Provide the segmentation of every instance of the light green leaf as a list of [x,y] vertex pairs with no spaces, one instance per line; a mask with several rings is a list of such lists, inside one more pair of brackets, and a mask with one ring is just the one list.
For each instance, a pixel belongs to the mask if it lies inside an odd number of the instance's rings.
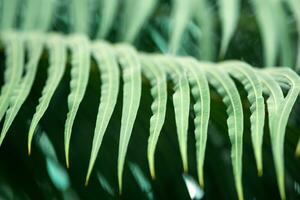
[[204,67],[209,82],[217,91],[222,98],[223,102],[227,108],[226,111],[228,115],[227,123],[228,127],[228,132],[232,147],[231,148],[231,155],[235,184],[239,200],[243,200],[242,175],[242,162],[243,140],[243,112],[241,100],[237,89],[234,83],[226,73],[208,63],[204,63],[200,66]]
[[157,0],[138,0],[140,1],[132,0],[126,0],[124,1],[123,16],[123,25],[121,35],[121,40],[125,42],[132,43],[141,29],[144,24],[149,18],[154,10],[155,7],[157,3]]
[[284,66],[292,67],[293,63],[292,56],[292,45],[290,39],[289,30],[290,32],[289,24],[289,20],[286,12],[280,0],[273,0],[274,8],[274,10],[272,10],[272,13],[276,13],[276,15],[274,15],[276,24],[274,25],[276,28],[277,33],[278,31],[279,37],[280,49],[280,53],[281,65]]
[[283,102],[279,105],[277,114],[276,119],[274,125],[276,125],[276,128],[273,133],[271,132],[272,147],[276,171],[280,194],[282,199],[285,199],[284,176],[284,141],[285,131],[288,121],[290,114],[299,94],[300,90],[300,79],[298,75],[293,71],[287,68],[279,68],[277,69],[272,69],[266,70],[268,74],[269,72],[279,84],[283,84],[284,86],[289,85],[290,87],[288,93],[285,97]]
[[142,68],[143,73],[150,82],[151,86],[151,93],[153,100],[151,107],[152,112],[152,116],[150,120],[150,134],[148,140],[148,150],[147,148],[148,160],[151,176],[154,180],[155,176],[155,171],[154,156],[157,143],[159,136],[165,120],[166,111],[167,97],[167,84],[166,75],[164,71],[153,61],[147,56],[141,56]]
[[195,131],[196,146],[197,168],[199,182],[202,187],[204,186],[204,180],[203,169],[205,154],[206,147],[208,126],[210,114],[210,94],[208,82],[206,78],[205,74],[199,63],[195,60],[191,58],[186,59],[182,59],[180,62],[182,67],[186,69],[190,86],[191,88],[191,93],[195,101],[194,107],[195,119],[194,117]]
[[260,177],[263,171],[262,160],[262,149],[264,126],[265,114],[265,110],[264,99],[262,95],[262,86],[260,81],[256,75],[255,70],[249,65],[243,62],[237,61],[227,61],[219,64],[220,68],[221,68],[242,83],[248,94],[247,97],[250,104],[251,118],[250,116],[251,128],[251,135],[252,141],[256,162],[258,173]]
[[54,0],[39,0],[41,1],[41,5],[39,19],[37,22],[37,29],[43,31],[47,31],[52,28],[51,27],[54,15],[58,1]]
[[0,24],[1,30],[9,30],[15,28],[15,21],[17,17],[18,8],[17,10],[17,8],[20,2],[18,1],[20,0],[3,0],[2,3],[2,9],[0,13],[1,13],[1,26]]
[[276,27],[274,20],[275,20],[273,10],[274,10],[274,6],[272,2],[274,0],[250,0],[253,5],[255,11],[255,15],[257,19],[258,24],[261,34],[263,45],[264,58],[265,66],[274,66],[276,61],[276,56],[278,51],[280,38],[279,40],[278,38],[279,36]]
[[70,6],[69,6],[72,23],[72,31],[76,33],[88,34],[89,32],[90,19],[91,19],[89,15],[90,14],[89,9],[89,4],[88,0],[71,0],[69,3]]
[[[188,171],[187,143],[188,135],[188,128],[190,101],[190,90],[186,72],[180,68],[179,62],[174,59],[176,57],[168,56],[157,56],[157,60],[160,66],[163,66],[167,72],[171,77],[172,81],[174,85],[173,88],[174,92],[173,97],[173,102],[175,117],[180,152],[182,160],[184,173]],[[152,58],[155,59],[155,57]]]
[[283,102],[284,98],[282,91],[280,87],[270,75],[266,73],[260,73],[262,72],[258,70],[256,74],[259,78],[263,86],[263,93],[268,95],[269,96],[267,100],[267,107],[269,118],[269,127],[271,135],[274,135],[276,130],[276,117],[280,104]]
[[24,42],[22,38],[24,36],[16,34],[12,32],[1,33],[1,39],[4,44],[5,51],[6,57],[5,63],[4,80],[4,84],[3,84],[1,89],[0,104],[0,120],[2,119],[9,105],[11,96],[12,96],[14,91],[18,85],[21,79],[23,71],[24,59],[25,59],[24,50]]
[[[296,20],[297,27],[298,33],[298,42],[297,47],[298,45],[297,54],[296,69],[299,73],[300,67],[300,8],[300,1],[298,0],[287,0],[289,8],[290,7],[291,12],[293,13]],[[300,140],[299,143],[300,145]],[[299,147],[300,149],[300,146]]]
[[28,137],[28,153],[30,156],[31,150],[31,145],[33,136],[35,132],[37,126],[41,118],[42,118],[48,107],[52,97],[63,75],[65,69],[66,57],[66,50],[63,38],[61,36],[53,34],[47,40],[47,46],[49,50],[50,60],[50,66],[47,73],[48,75],[44,88],[43,88],[41,97],[39,99],[39,103],[36,108],[35,114],[34,114],[30,125]]
[[28,38],[25,43],[25,47],[27,50],[29,59],[25,66],[25,67],[26,74],[25,75],[20,82],[20,84],[15,89],[10,99],[9,107],[6,113],[4,124],[1,133],[0,140],[0,144],[1,144],[8,130],[20,109],[22,105],[25,101],[30,92],[31,88],[33,84],[36,73],[38,67],[38,63],[43,49],[43,36],[40,34],[31,33],[27,35],[30,38]]
[[195,3],[195,0],[184,0],[186,1],[180,0],[172,0],[173,4],[172,3],[172,8],[171,19],[172,19],[170,31],[170,35],[169,50],[172,54],[176,54],[180,46],[181,41],[183,34],[186,29],[187,26],[193,15]]
[[92,54],[97,64],[101,74],[101,96],[98,111],[96,125],[94,133],[93,145],[92,148],[89,165],[85,184],[87,185],[89,178],[91,173],[101,145],[104,134],[115,107],[117,100],[119,89],[119,80],[120,74],[117,61],[111,46],[103,42],[95,42],[92,47]]
[[101,0],[101,16],[99,24],[97,35],[98,38],[104,38],[110,30],[113,24],[116,14],[118,6],[119,0]]
[[198,23],[201,32],[198,37],[199,44],[198,45],[200,58],[204,60],[213,60],[215,52],[214,35],[214,25],[212,20],[206,20],[208,19],[212,19],[214,15],[212,7],[210,4],[210,1],[206,0],[199,0],[197,3],[197,12],[195,12],[195,20],[197,25]]
[[23,13],[21,27],[22,27],[21,29],[25,31],[32,30],[36,29],[37,22],[39,18],[40,6],[41,1],[39,0],[24,0],[24,8],[25,12]]
[[83,35],[75,35],[69,38],[68,45],[71,51],[71,61],[72,67],[71,72],[70,93],[68,97],[68,108],[69,110],[65,124],[64,136],[66,165],[69,167],[69,148],[73,124],[78,110],[84,96],[88,82],[90,69],[90,45],[88,39]]
[[135,50],[130,46],[123,44],[118,45],[116,49],[119,62],[123,71],[122,73],[123,81],[123,103],[121,125],[120,138],[119,142],[118,165],[118,174],[119,192],[122,193],[122,177],[125,160],[126,155],[128,146],[134,123],[136,117],[140,102],[141,94],[141,66],[140,61]]
[[219,14],[221,19],[222,25],[222,36],[220,52],[220,55],[222,58],[225,54],[227,50],[230,40],[232,37],[237,26],[239,17],[240,1],[241,0],[219,0]]

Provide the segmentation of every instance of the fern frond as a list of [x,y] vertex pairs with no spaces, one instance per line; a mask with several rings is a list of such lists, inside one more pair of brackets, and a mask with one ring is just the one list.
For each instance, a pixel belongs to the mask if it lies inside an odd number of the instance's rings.
[[233,35],[235,30],[238,23],[239,15],[240,4],[240,0],[219,0],[219,14],[221,19],[222,25],[222,37],[220,51],[220,57],[223,57],[227,50],[230,40]]
[[226,111],[228,116],[227,122],[228,126],[228,132],[229,136],[232,146],[231,151],[231,155],[235,184],[239,200],[243,200],[242,175],[242,165],[243,131],[243,112],[241,100],[237,89],[234,83],[226,73],[208,63],[200,65],[204,67],[209,83],[215,88],[222,98],[223,102],[227,107]]
[[144,24],[149,18],[153,11],[157,3],[157,0],[141,0],[137,1],[131,0],[125,0],[124,3],[124,15],[123,19],[124,19],[123,23],[123,27],[121,35],[121,40],[127,42],[132,43],[141,29]]
[[119,192],[122,193],[122,179],[124,164],[128,146],[134,123],[136,117],[140,102],[141,94],[141,64],[136,51],[130,46],[126,45],[120,45],[116,47],[117,57],[122,69],[123,85],[123,103],[121,123],[121,127],[119,144],[118,163],[118,174]]
[[21,24],[21,29],[25,31],[34,30],[35,27],[36,29],[37,22],[39,18],[40,6],[41,1],[37,0],[25,0],[25,6],[24,4],[25,9],[24,9],[25,11],[22,17],[23,21]]
[[276,125],[274,122],[276,129],[271,133],[272,147],[276,171],[280,194],[282,199],[285,199],[284,178],[284,141],[285,131],[290,114],[298,96],[300,91],[300,79],[298,75],[290,69],[286,68],[279,69],[270,69],[266,72],[270,73],[279,84],[289,85],[290,87],[288,93],[284,99],[283,103],[279,104],[278,111],[276,118]]
[[200,185],[203,187],[204,185],[204,179],[203,170],[204,162],[206,147],[208,126],[210,114],[210,94],[208,82],[204,72],[200,64],[196,60],[188,58],[189,59],[180,60],[182,67],[186,68],[187,73],[189,82],[191,89],[191,93],[195,101],[194,107],[195,119],[194,117],[195,131],[196,147],[197,167],[197,171]]
[[167,84],[166,75],[164,71],[154,62],[146,56],[141,56],[142,68],[143,73],[150,82],[151,86],[151,93],[153,100],[151,107],[152,112],[152,116],[150,120],[150,134],[148,140],[148,146],[147,150],[149,167],[151,176],[154,180],[155,177],[154,156],[157,143],[161,130],[165,120],[166,111],[167,97]]
[[172,21],[171,24],[170,33],[169,50],[172,54],[176,54],[180,45],[183,34],[189,22],[193,15],[195,3],[195,0],[184,0],[186,1],[178,0],[172,0],[173,2],[173,6],[171,16]]
[[180,68],[180,63],[171,56],[162,57],[158,57],[156,58],[160,65],[164,67],[166,71],[171,77],[173,84],[173,91],[174,89],[173,97],[174,113],[176,113],[175,118],[176,125],[178,137],[179,147],[183,165],[184,172],[188,171],[187,143],[188,135],[188,121],[189,117],[190,99],[190,90],[186,72]]
[[294,15],[294,16],[296,20],[298,35],[298,42],[297,46],[298,46],[297,53],[296,68],[295,66],[296,71],[298,71],[299,73],[300,67],[300,9],[298,9],[300,6],[300,1],[296,0],[288,0],[288,5],[290,9]]
[[213,10],[211,4],[210,6],[210,1],[206,0],[201,0],[197,2],[197,7],[196,7],[198,11],[195,14],[194,18],[200,29],[202,34],[199,34],[199,40],[198,38],[199,44],[198,43],[199,52],[199,57],[203,60],[213,60],[215,52],[214,43],[214,26],[212,21],[206,19],[212,19],[213,17]]
[[7,132],[20,109],[30,92],[31,88],[33,84],[36,73],[38,67],[38,63],[43,49],[43,36],[39,34],[30,33],[29,39],[25,43],[25,49],[27,49],[29,59],[25,66],[26,75],[21,79],[21,80],[19,84],[15,89],[10,99],[9,107],[6,113],[4,124],[1,132],[0,141],[0,146],[5,137]]
[[272,13],[276,13],[275,18],[276,18],[276,22],[275,26],[277,31],[279,35],[278,40],[279,38],[280,49],[279,47],[280,53],[281,65],[283,66],[287,66],[292,67],[293,63],[292,56],[292,46],[289,35],[289,26],[288,17],[282,4],[282,1],[273,1],[274,6],[274,10],[272,10]]
[[15,28],[16,23],[15,22],[17,14],[16,16],[16,14],[18,10],[17,8],[19,3],[19,0],[2,0],[2,4],[1,17],[1,25],[0,23],[1,30],[9,30]]
[[69,167],[69,148],[73,124],[78,110],[84,96],[87,86],[89,77],[90,65],[90,45],[88,39],[83,35],[76,35],[69,38],[68,45],[71,51],[71,61],[72,67],[71,72],[70,93],[68,97],[68,108],[69,110],[65,124],[64,136],[66,165]]
[[44,88],[43,88],[41,97],[39,98],[39,102],[36,108],[35,114],[34,114],[30,125],[28,137],[28,154],[31,155],[31,145],[33,136],[35,132],[37,126],[40,120],[43,116],[47,109],[50,103],[52,97],[63,75],[65,69],[66,59],[66,50],[63,38],[58,35],[53,35],[48,38],[47,45],[49,49],[50,62],[50,66],[47,73],[48,75]]
[[54,13],[58,4],[58,2],[57,1],[47,0],[41,0],[42,4],[40,11],[39,19],[37,22],[37,30],[46,31],[48,31],[51,27],[53,21]]
[[101,74],[101,96],[98,111],[96,125],[95,129],[92,149],[90,159],[88,170],[86,178],[86,185],[87,185],[91,173],[101,145],[104,134],[109,122],[116,104],[119,90],[119,78],[120,74],[118,66],[112,47],[107,44],[103,42],[95,42],[92,47],[91,53],[95,59]]
[[114,20],[115,19],[119,0],[108,0],[110,1],[105,0],[101,0],[100,5],[101,3],[101,16],[98,29],[97,36],[99,38],[103,38],[107,35],[113,24]]
[[89,5],[88,0],[70,0],[70,13],[72,21],[72,25],[71,26],[74,33],[79,33],[88,35],[89,33],[89,29],[90,17],[92,16],[89,16],[90,12],[89,11]]
[[257,0],[251,0],[251,2],[254,8],[257,20],[258,25],[260,29],[263,45],[263,50],[264,56],[265,66],[274,66],[276,60],[276,56],[278,52],[279,42],[278,34],[276,28],[276,26],[274,20],[273,11],[274,9],[273,0],[263,0],[265,1]]
[[1,35],[2,41],[4,43],[5,47],[5,52],[6,56],[4,76],[4,84],[3,84],[1,89],[0,104],[0,120],[2,119],[9,105],[11,96],[13,95],[13,91],[15,90],[19,83],[21,79],[23,71],[24,59],[25,59],[24,50],[24,42],[21,35],[16,34],[12,32],[6,32]]
[[249,65],[239,61],[226,61],[219,64],[221,68],[242,83],[248,94],[247,97],[251,105],[250,107],[251,115],[250,119],[251,125],[251,134],[253,147],[256,160],[256,163],[259,176],[261,176],[263,168],[262,163],[262,151],[263,133],[265,114],[265,110],[264,99],[262,95],[262,86],[260,81],[256,75],[255,70]]

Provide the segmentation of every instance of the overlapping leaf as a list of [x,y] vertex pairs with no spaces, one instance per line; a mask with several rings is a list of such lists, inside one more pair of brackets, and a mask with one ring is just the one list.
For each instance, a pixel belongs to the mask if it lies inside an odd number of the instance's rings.
[[116,47],[117,57],[122,69],[123,85],[123,103],[121,125],[120,138],[119,142],[118,165],[118,174],[119,192],[122,193],[122,178],[125,159],[130,138],[134,123],[136,117],[140,102],[141,94],[141,64],[136,51],[130,46],[126,45],[120,45]]
[[256,161],[259,176],[262,175],[262,151],[263,133],[265,114],[265,109],[264,100],[262,94],[262,86],[260,81],[256,75],[255,71],[248,65],[242,62],[238,61],[228,61],[220,63],[220,68],[227,72],[242,83],[248,94],[247,98],[251,105],[250,107],[251,115],[250,119],[251,125],[251,132],[252,142],[254,150]]
[[83,35],[75,35],[69,38],[68,45],[71,51],[71,61],[72,67],[71,72],[70,93],[68,97],[68,108],[69,110],[65,124],[64,138],[65,142],[65,150],[66,164],[69,168],[69,148],[73,124],[78,110],[84,96],[88,82],[90,67],[90,45],[88,39]]
[[151,86],[151,94],[153,98],[153,102],[151,106],[152,114],[150,121],[150,133],[148,141],[148,160],[150,171],[152,178],[156,178],[155,177],[154,156],[157,143],[161,130],[165,120],[166,111],[167,97],[167,82],[165,73],[156,63],[146,56],[141,56],[142,68],[142,72],[147,78],[150,82]]
[[107,44],[103,42],[97,42],[93,44],[92,50],[92,54],[96,61],[101,74],[101,96],[98,111],[96,125],[94,133],[93,145],[89,165],[88,172],[86,178],[86,184],[87,184],[93,167],[98,153],[101,145],[104,134],[109,122],[116,104],[119,90],[119,76],[120,74],[117,62],[113,51],[111,47]]
[[4,83],[1,88],[0,105],[0,120],[2,119],[9,105],[11,96],[13,95],[13,91],[15,90],[19,83],[21,79],[23,71],[24,59],[24,42],[22,38],[22,36],[12,32],[5,32],[7,33],[2,33],[1,37],[3,42],[5,46],[5,52],[6,56],[4,76]]
[[58,35],[53,35],[48,37],[47,45],[49,50],[50,58],[50,66],[48,69],[47,75],[48,75],[44,88],[43,88],[41,97],[39,98],[39,102],[36,108],[35,114],[34,114],[30,125],[28,137],[28,153],[31,154],[31,145],[33,136],[35,132],[37,126],[47,109],[53,96],[56,89],[64,73],[66,61],[66,51],[65,44],[62,37]]
[[6,113],[4,124],[1,133],[0,140],[0,144],[1,144],[8,130],[20,109],[22,105],[25,101],[31,89],[36,73],[38,67],[38,63],[42,52],[43,46],[43,39],[44,39],[42,35],[38,34],[31,33],[28,40],[26,41],[25,46],[25,47],[28,51],[28,53],[29,59],[25,66],[26,75],[21,79],[21,80],[19,84],[14,90],[13,94],[10,99],[9,107]]
[[228,117],[227,121],[228,127],[228,132],[232,147],[231,148],[231,155],[235,184],[239,200],[243,199],[242,177],[242,161],[243,139],[243,113],[241,101],[238,91],[234,83],[226,73],[215,67],[210,64],[204,63],[200,66],[203,66],[206,72],[207,77],[210,84],[215,88],[222,98],[223,102],[227,108],[226,110]]
[[153,57],[159,62],[159,65],[164,67],[166,71],[171,77],[174,86],[173,87],[174,92],[173,94],[173,98],[174,112],[176,113],[175,118],[176,125],[178,137],[179,147],[183,165],[183,169],[186,173],[188,169],[187,146],[187,137],[189,112],[190,102],[190,91],[189,84],[185,70],[180,69],[178,61],[174,60],[174,57],[157,57]]
[[195,131],[196,146],[197,168],[198,176],[200,185],[204,187],[204,180],[203,169],[205,154],[207,137],[208,125],[210,114],[210,95],[208,83],[204,72],[200,64],[194,59],[189,58],[180,60],[181,66],[186,69],[188,76],[189,83],[191,88],[191,93],[195,101],[194,107],[195,119],[194,117]]

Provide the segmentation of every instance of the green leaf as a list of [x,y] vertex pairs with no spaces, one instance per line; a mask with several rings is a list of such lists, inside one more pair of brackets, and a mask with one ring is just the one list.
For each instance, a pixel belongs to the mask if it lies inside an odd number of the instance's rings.
[[141,0],[137,1],[133,0],[125,0],[124,2],[123,15],[123,25],[121,35],[121,40],[125,42],[132,43],[136,37],[138,33],[144,24],[148,20],[154,9],[157,3],[157,0]]
[[20,82],[20,84],[15,89],[10,99],[9,107],[6,113],[4,124],[1,133],[0,140],[0,144],[1,144],[8,130],[24,102],[29,94],[32,87],[38,66],[38,64],[43,48],[43,36],[40,34],[30,33],[28,40],[25,43],[25,47],[27,50],[29,59],[25,66],[26,75],[25,73],[25,75]]
[[288,121],[290,114],[299,94],[300,90],[300,79],[298,75],[293,71],[287,68],[275,69],[276,68],[267,70],[266,71],[271,74],[274,78],[280,85],[283,84],[284,86],[289,85],[290,87],[288,93],[285,97],[284,100],[278,107],[276,119],[273,125],[276,127],[272,133],[271,131],[271,137],[273,154],[274,158],[275,166],[279,188],[281,198],[285,200],[284,176],[284,141],[285,131]]
[[95,129],[92,149],[90,159],[87,176],[86,177],[86,186],[90,176],[102,142],[102,140],[116,104],[119,90],[119,80],[120,74],[117,61],[111,46],[103,42],[95,42],[92,47],[92,54],[95,59],[101,74],[101,96],[98,111],[96,125]]
[[256,75],[255,70],[249,65],[243,62],[237,61],[227,61],[219,64],[221,68],[242,83],[248,94],[247,97],[250,104],[251,118],[250,116],[251,128],[251,135],[252,141],[256,162],[258,173],[260,177],[263,171],[262,160],[262,149],[264,126],[265,114],[265,110],[264,99],[262,95],[262,86],[260,81]]
[[[298,34],[298,42],[297,47],[298,45],[297,53],[297,57],[296,66],[295,70],[299,72],[300,68],[300,38],[300,8],[299,10],[300,5],[300,1],[298,0],[288,0],[288,5],[290,9],[294,15],[296,21]],[[300,149],[300,146],[299,147]]]
[[167,97],[167,84],[166,75],[164,71],[153,61],[147,56],[141,56],[142,68],[143,73],[150,82],[151,86],[151,93],[153,100],[151,107],[152,112],[152,116],[150,120],[150,134],[148,140],[148,146],[147,150],[149,167],[151,176],[154,180],[155,176],[155,171],[154,156],[157,143],[159,136],[165,120],[166,111]]
[[274,8],[274,10],[272,10],[272,13],[276,13],[276,15],[272,15],[276,18],[276,25],[275,23],[276,30],[279,34],[280,52],[281,65],[284,66],[292,67],[293,63],[292,56],[292,44],[291,44],[289,32],[290,32],[289,24],[289,20],[286,12],[283,6],[281,1],[275,1],[273,0]]
[[3,0],[2,3],[2,9],[0,13],[1,13],[1,25],[0,23],[1,30],[9,30],[14,28],[15,26],[15,21],[17,17],[17,14],[16,14],[18,10],[17,8],[19,3],[19,0]]
[[84,96],[88,82],[90,69],[90,45],[88,39],[83,35],[74,35],[68,40],[68,45],[71,51],[71,61],[72,67],[71,72],[70,93],[68,97],[68,108],[69,110],[65,124],[64,136],[66,165],[69,167],[69,148],[73,124],[78,110]]
[[206,20],[208,19],[212,19],[214,15],[212,7],[209,1],[205,0],[199,0],[197,6],[197,12],[195,12],[195,20],[199,27],[201,32],[198,37],[199,44],[198,45],[200,58],[204,60],[213,60],[215,55],[214,56],[215,52],[214,35],[214,25],[212,20]]
[[14,91],[18,85],[21,79],[23,71],[24,59],[25,59],[24,50],[24,42],[22,38],[22,35],[16,34],[12,32],[6,32],[1,34],[1,39],[4,44],[5,48],[6,59],[5,63],[4,80],[4,84],[3,84],[1,89],[0,104],[0,120],[2,119],[9,105],[11,96],[12,96]]
[[241,100],[237,89],[234,83],[226,73],[208,63],[203,63],[202,66],[205,70],[209,83],[215,88],[222,98],[223,102],[227,108],[226,110],[228,117],[227,122],[228,128],[228,132],[232,147],[231,148],[231,157],[232,161],[235,184],[239,200],[243,199],[242,177],[242,161],[243,139],[243,112]]
[[191,93],[195,101],[194,107],[195,119],[194,117],[195,131],[196,146],[197,168],[199,182],[202,187],[204,186],[204,180],[203,169],[205,154],[206,147],[208,126],[210,114],[210,94],[208,82],[204,72],[200,65],[196,60],[188,58],[189,59],[183,59],[180,61],[182,66],[186,69],[190,86],[191,88]]
[[273,10],[274,10],[274,6],[272,2],[274,0],[250,0],[253,5],[255,12],[257,20],[258,25],[261,32],[262,41],[263,43],[263,47],[265,66],[274,66],[276,61],[276,56],[278,51],[279,43],[280,39],[278,39],[278,32],[276,28]]
[[37,22],[37,29],[43,31],[47,31],[52,28],[51,26],[53,21],[53,17],[56,10],[57,3],[58,3],[57,1],[49,0],[43,0],[41,1],[42,7],[41,5],[39,19]]
[[219,0],[219,14],[221,19],[222,25],[222,35],[220,52],[220,56],[223,57],[225,54],[227,50],[230,40],[232,37],[237,26],[239,17],[240,1],[241,0]]
[[88,35],[89,31],[90,20],[91,18],[89,10],[89,6],[88,0],[71,0],[69,3],[70,6],[69,6],[71,18],[72,20],[72,31],[76,33],[80,33]]
[[117,46],[116,50],[118,58],[120,64],[122,69],[123,85],[123,103],[121,125],[120,138],[119,142],[118,165],[118,174],[119,192],[122,193],[122,177],[125,159],[128,146],[134,123],[136,117],[140,102],[141,94],[141,66],[140,61],[135,50],[130,46],[123,44]]
[[158,60],[159,65],[164,67],[167,72],[171,77],[173,84],[173,88],[174,92],[173,97],[173,102],[175,117],[180,152],[182,160],[184,173],[188,171],[187,143],[189,114],[190,102],[190,90],[186,72],[180,67],[180,63],[174,59],[176,57],[168,56],[158,56],[152,58]]
[[193,15],[195,2],[194,0],[184,0],[186,1],[178,0],[172,0],[173,3],[172,8],[171,19],[172,19],[170,31],[169,51],[173,54],[176,54],[180,46],[181,41],[183,34],[187,27],[187,26]]
[[101,16],[98,29],[97,36],[99,38],[105,38],[108,33],[113,25],[113,23],[117,13],[118,3],[120,1],[116,0],[101,0]]
[[33,136],[35,132],[37,126],[41,118],[42,118],[48,107],[52,97],[64,73],[66,61],[66,50],[63,38],[58,35],[54,34],[49,36],[47,40],[47,46],[49,50],[50,67],[49,67],[47,72],[48,76],[40,98],[39,99],[39,103],[36,108],[35,114],[34,114],[30,125],[28,137],[28,154],[31,155],[31,145]]
[[22,17],[21,29],[25,31],[32,30],[36,29],[37,21],[39,19],[40,5],[41,1],[39,0],[25,0],[24,3],[25,3],[24,8],[25,11]]

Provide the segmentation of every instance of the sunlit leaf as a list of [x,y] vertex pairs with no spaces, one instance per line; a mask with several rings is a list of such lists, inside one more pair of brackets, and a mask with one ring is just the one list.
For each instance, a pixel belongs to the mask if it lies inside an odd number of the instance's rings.
[[43,46],[43,36],[39,34],[35,34],[31,33],[31,35],[29,38],[25,43],[25,49],[27,49],[29,59],[26,64],[25,67],[26,74],[25,75],[21,80],[19,84],[14,91],[10,99],[9,107],[6,113],[4,124],[1,133],[0,140],[0,144],[1,144],[4,138],[12,123],[24,102],[29,94],[32,87],[33,83],[37,70],[38,66],[38,62],[40,58],[42,52]]
[[239,200],[243,199],[242,176],[242,163],[243,141],[243,111],[240,97],[237,89],[234,83],[226,73],[215,67],[210,64],[202,64],[206,72],[209,83],[214,87],[222,98],[223,102],[227,108],[226,110],[228,117],[227,122],[228,128],[228,132],[232,147],[231,148],[231,155],[235,184]]
[[152,58],[157,59],[159,66],[163,66],[168,74],[170,75],[173,83],[173,103],[175,115],[175,119],[178,137],[179,147],[182,160],[183,168],[184,172],[188,171],[187,143],[188,135],[188,121],[189,117],[190,97],[190,90],[186,72],[180,68],[180,64],[172,56],[162,57],[157,56]]
[[139,106],[140,102],[141,94],[141,64],[136,52],[131,46],[125,45],[119,45],[116,47],[117,57],[122,69],[123,85],[123,103],[121,125],[120,138],[119,142],[118,165],[118,173],[119,193],[123,192],[122,191],[122,178],[125,159],[130,138],[135,120]]
[[68,45],[71,51],[71,62],[72,66],[71,73],[70,89],[70,93],[68,97],[68,108],[69,110],[65,124],[64,136],[65,148],[65,152],[66,164],[69,168],[69,148],[71,136],[73,125],[77,112],[82,101],[85,93],[88,82],[90,69],[90,47],[89,42],[85,36],[81,35],[75,35],[69,38]]
[[167,97],[167,84],[166,75],[164,71],[154,62],[146,56],[141,56],[142,68],[142,72],[147,78],[150,82],[151,86],[151,93],[153,100],[151,107],[152,112],[152,116],[150,120],[150,134],[148,140],[148,149],[147,147],[148,160],[150,171],[151,177],[155,179],[155,171],[154,156],[157,143],[161,130],[165,120],[166,111]]
[[222,24],[222,37],[220,51],[220,56],[223,57],[227,50],[230,40],[232,37],[238,23],[239,15],[240,4],[240,0],[219,0],[219,12]]
[[95,129],[94,134],[93,144],[91,154],[88,171],[86,178],[86,184],[87,184],[93,167],[99,151],[105,131],[108,125],[110,119],[114,110],[118,95],[119,89],[119,76],[120,74],[117,61],[113,51],[111,47],[107,44],[102,42],[95,42],[92,47],[92,54],[95,59],[101,74],[101,96],[98,111],[96,125]]
[[39,97],[39,102],[36,108],[35,114],[34,114],[30,125],[28,137],[28,153],[31,154],[31,142],[37,126],[47,109],[49,105],[55,91],[63,75],[65,69],[66,59],[66,50],[64,42],[62,38],[58,35],[53,35],[49,37],[46,45],[48,46],[50,57],[50,66],[47,73],[48,76],[40,98]]
[[275,128],[274,132],[271,132],[271,137],[273,154],[274,158],[276,172],[279,188],[280,194],[282,199],[285,199],[284,176],[284,141],[285,131],[288,121],[290,114],[299,94],[300,90],[300,79],[298,75],[290,69],[286,68],[279,69],[270,69],[266,72],[270,73],[279,84],[284,84],[284,86],[289,85],[290,87],[288,93],[285,97],[284,100],[278,107],[276,119],[274,124]]
[[251,66],[239,61],[228,61],[220,63],[220,68],[221,68],[242,83],[244,87],[248,94],[247,97],[250,104],[251,118],[250,116],[251,128],[251,135],[254,152],[257,166],[258,174],[262,175],[263,166],[262,165],[262,148],[264,125],[265,114],[265,110],[264,99],[262,95],[262,86],[260,81],[256,75],[255,70]]
[[191,93],[195,101],[194,106],[194,110],[195,116],[194,120],[195,128],[196,150],[197,169],[200,186],[204,186],[204,180],[203,169],[206,147],[208,126],[210,114],[210,93],[208,83],[204,71],[201,66],[196,60],[188,58],[189,59],[183,59],[179,61],[182,67],[186,69],[190,86],[191,88]]
[[0,120],[2,119],[9,105],[11,96],[12,96],[14,91],[17,87],[20,81],[22,76],[25,56],[24,53],[24,42],[22,38],[22,35],[18,35],[12,32],[6,32],[1,35],[2,42],[4,43],[6,57],[5,64],[4,79],[4,83],[1,88],[0,105]]

